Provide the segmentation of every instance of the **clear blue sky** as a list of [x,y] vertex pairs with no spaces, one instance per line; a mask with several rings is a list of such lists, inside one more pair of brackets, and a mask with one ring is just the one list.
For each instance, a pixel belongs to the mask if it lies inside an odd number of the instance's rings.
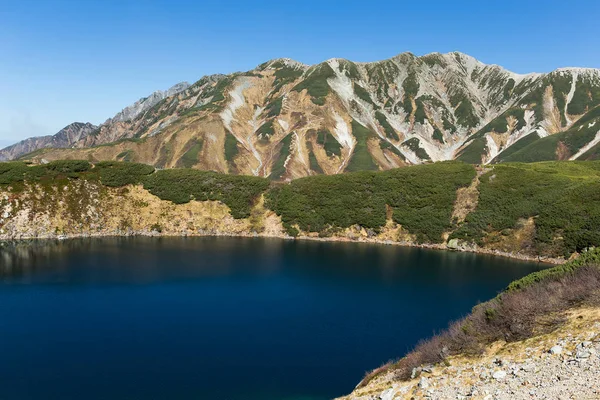
[[158,89],[165,89],[180,81],[195,81],[205,74],[248,70],[269,59],[286,56],[309,64],[340,56],[356,61],[371,61],[388,58],[404,51],[410,51],[418,55],[434,52],[462,51],[488,63],[495,63],[519,73],[549,71],[562,66],[600,67],[600,0],[544,1],[507,1],[387,0],[383,1],[325,0],[274,1],[100,0],[0,0],[0,145],[34,135],[52,134],[73,121],[100,123],[134,101]]

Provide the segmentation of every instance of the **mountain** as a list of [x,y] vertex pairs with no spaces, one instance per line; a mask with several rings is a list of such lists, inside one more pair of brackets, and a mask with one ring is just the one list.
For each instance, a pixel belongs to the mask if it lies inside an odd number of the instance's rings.
[[67,126],[54,135],[29,138],[4,149],[0,150],[0,161],[16,159],[26,154],[46,148],[60,148],[83,147],[110,142],[112,138],[121,139],[125,136],[120,128],[164,99],[175,95],[189,87],[188,82],[182,82],[165,91],[157,91],[127,107],[99,127],[88,123],[75,122]]
[[38,150],[46,148],[68,148],[73,144],[84,138],[99,128],[89,123],[74,122],[64,128],[54,135],[30,138],[17,143],[0,150],[0,161],[10,160],[18,158],[23,155]]
[[248,72],[207,76],[190,86],[182,85],[172,93],[141,100],[106,122],[95,132],[82,138],[67,149],[46,149],[28,157],[33,160],[71,158],[94,160],[121,160],[148,163],[160,168],[187,167],[230,173],[255,175],[285,180],[315,174],[362,170],[383,170],[406,165],[456,159],[471,163],[560,159],[595,159],[600,152],[600,69],[564,68],[545,74],[518,75],[495,65],[486,65],[465,54],[454,52],[446,54],[434,53],[419,57],[407,52],[380,62],[358,63],[335,58],[311,67],[289,59],[278,59],[267,62]]

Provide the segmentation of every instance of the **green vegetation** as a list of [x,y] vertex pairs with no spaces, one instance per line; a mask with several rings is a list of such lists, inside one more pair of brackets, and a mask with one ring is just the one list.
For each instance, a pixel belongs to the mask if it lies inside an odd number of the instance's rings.
[[416,99],[419,89],[419,85],[415,71],[411,70],[402,85],[404,92],[402,103],[404,110],[410,115],[413,111],[412,100]]
[[87,161],[81,160],[56,160],[58,161],[53,161],[45,165],[45,167],[47,170],[65,174],[83,172],[87,171],[91,168],[91,164]]
[[276,69],[274,74],[275,80],[273,84],[274,86],[271,92],[273,94],[278,93],[283,86],[293,82],[302,76],[304,72],[301,68],[297,68],[291,67],[285,65],[281,62],[277,62],[271,65],[271,67]]
[[368,139],[375,136],[375,134],[365,127],[356,121],[352,119],[352,133],[356,139],[356,146],[349,162],[346,168],[346,171],[350,172],[357,171],[376,170],[379,168],[372,158],[367,146]]
[[229,207],[234,218],[246,218],[250,216],[251,209],[259,196],[267,190],[270,181],[264,178],[236,175],[227,175],[214,172],[189,169],[170,169],[157,171],[144,180],[144,187],[151,193],[164,200],[172,201],[177,204],[187,203],[192,200],[203,201],[211,200],[216,201],[221,201]]
[[230,132],[226,132],[225,138],[224,151],[226,160],[230,163],[232,163],[235,157],[239,152],[237,139]]
[[101,183],[107,186],[116,187],[140,183],[143,177],[154,172],[154,168],[150,165],[112,161],[100,162],[93,166],[86,161],[74,160],[58,160],[45,165],[30,166],[22,162],[0,163],[0,184],[5,185],[21,184],[25,182],[35,182],[50,183],[67,179],[76,179],[83,178],[92,181],[100,180]]
[[506,133],[508,130],[508,118],[511,117],[515,118],[517,122],[513,130],[518,130],[526,126],[526,122],[524,118],[525,110],[521,108],[511,108],[511,109],[502,114],[493,120],[481,129],[476,135],[483,136],[483,134],[493,131],[497,133]]
[[344,72],[346,76],[352,80],[357,81],[355,80],[360,80],[361,77],[357,67],[356,64],[348,60],[342,60],[344,59],[340,60],[339,61],[339,66],[340,72]]
[[140,184],[146,176],[150,175],[155,171],[154,167],[145,164],[122,162],[105,161],[95,164],[93,171],[98,173],[101,183],[110,187],[120,187],[132,184]]
[[531,162],[557,160],[559,157],[559,149],[562,153],[562,157],[567,157],[575,154],[583,147],[594,139],[600,127],[600,106],[591,111],[574,124],[571,128],[563,132],[548,136],[535,141],[508,155],[503,155],[500,161],[507,162]]
[[506,102],[510,99],[512,94],[515,87],[516,82],[514,79],[510,78],[507,82],[503,89],[503,93],[502,104]]
[[373,101],[368,91],[358,84],[354,83],[353,85],[355,94],[356,94],[358,98],[359,98],[368,104],[370,104],[375,109],[379,108],[378,107]]
[[256,133],[260,138],[263,141],[268,141],[272,135],[274,135],[275,131],[274,130],[273,121],[266,121],[256,132]]
[[383,152],[383,150],[388,150],[392,152],[399,157],[404,161],[406,161],[406,159],[404,155],[394,146],[388,142],[383,140],[379,141],[380,148]]
[[377,172],[366,171],[332,176],[319,175],[295,180],[289,184],[276,187],[267,193],[267,205],[281,217],[285,227],[291,232],[292,226],[297,225],[300,229],[324,234],[337,229],[358,225],[370,229],[379,230],[386,222],[386,205],[392,209],[392,219],[403,226],[408,232],[415,234],[419,242],[437,243],[442,241],[442,234],[451,226],[450,219],[457,188],[469,185],[475,175],[474,168],[466,164],[451,162],[435,164]]
[[159,168],[164,168],[173,155],[173,150],[176,140],[177,134],[175,134],[159,149],[159,157],[155,165]]
[[441,131],[436,127],[434,127],[434,131],[432,135],[432,138],[440,143],[444,144],[445,143],[443,135]]
[[571,254],[600,244],[600,162],[545,162],[530,164],[499,164],[480,178],[479,193],[479,201],[476,210],[469,214],[464,223],[452,236],[458,238],[475,242],[481,245],[494,238],[493,233],[517,229],[524,219],[535,218],[535,233],[531,245],[531,253],[565,258]]
[[457,160],[459,160],[471,164],[481,164],[483,156],[487,150],[487,143],[485,137],[477,137],[470,142],[458,155]]
[[462,91],[458,91],[450,96],[450,103],[455,109],[454,113],[456,117],[457,123],[462,126],[468,128],[472,128],[476,127],[479,122],[479,118],[472,103],[468,97]]
[[580,77],[576,83],[576,89],[572,99],[568,106],[567,112],[572,115],[581,115],[587,112],[591,108],[599,104],[600,102],[600,85],[593,83],[583,77]]
[[117,160],[125,162],[132,162],[135,155],[134,151],[130,149],[122,152],[117,155]]
[[426,151],[421,147],[420,146],[420,141],[418,138],[414,137],[404,142],[402,145],[403,146],[409,149],[416,154],[416,156],[420,158],[422,160],[430,160],[430,157]]
[[317,159],[313,151],[312,147],[312,143],[309,143],[309,161],[310,169],[315,172],[320,174],[324,174],[323,170],[319,164]]
[[418,58],[430,67],[433,67],[438,66],[442,68],[446,68],[447,64],[442,55],[437,53],[433,53],[431,54],[425,55]]
[[306,78],[291,90],[299,92],[306,89],[311,98],[312,102],[317,105],[324,105],[326,96],[329,94],[330,90],[327,79],[335,77],[335,73],[328,63],[322,63],[312,68],[307,74]]
[[335,137],[327,130],[321,130],[317,132],[317,143],[323,146],[328,156],[336,155],[337,156],[341,156],[341,149],[342,147]]
[[[378,99],[383,102],[389,101],[389,95],[390,83],[394,82],[399,74],[399,67],[391,60],[386,60],[377,63],[367,64],[366,66],[369,83],[376,87],[377,95]],[[393,104],[386,103],[386,108],[391,108]]]
[[375,111],[375,117],[384,130],[385,133],[387,138],[397,141],[399,140],[399,137],[396,132],[390,124],[384,114],[379,111]]
[[276,116],[280,115],[282,107],[283,101],[283,97],[278,97],[266,106],[265,110],[266,114],[266,118],[276,117]]
[[186,145],[187,150],[186,151],[178,162],[178,165],[185,168],[191,168],[196,165],[199,161],[199,154],[203,147],[204,142],[202,138],[197,139],[193,139],[189,141]]
[[0,163],[0,184],[5,185],[11,185],[24,182],[25,181],[35,181],[48,174],[48,170],[43,166],[34,166],[30,167],[23,162],[13,161],[15,162],[10,162]]
[[491,163],[496,163],[502,160],[510,157],[510,156],[540,139],[539,135],[535,132],[533,132],[520,139],[515,143],[498,155]]
[[273,166],[272,171],[269,177],[271,179],[277,180],[281,178],[286,171],[285,163],[290,153],[290,147],[292,139],[292,132],[282,139],[280,143],[281,147],[279,153],[279,155]]

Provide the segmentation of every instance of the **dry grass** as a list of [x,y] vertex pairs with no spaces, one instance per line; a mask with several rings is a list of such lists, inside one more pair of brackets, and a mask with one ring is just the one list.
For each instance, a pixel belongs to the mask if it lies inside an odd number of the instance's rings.
[[506,291],[494,299],[476,306],[470,315],[459,321],[452,323],[446,331],[418,344],[413,351],[397,362],[387,364],[368,374],[359,386],[364,386],[373,378],[385,372],[393,371],[396,378],[402,380],[410,380],[413,369],[421,366],[446,362],[448,357],[458,355],[482,355],[488,345],[498,341],[515,342],[553,331],[566,321],[566,311],[581,306],[600,306],[600,266],[595,264],[580,267],[560,277],[551,277],[532,284],[520,290]]

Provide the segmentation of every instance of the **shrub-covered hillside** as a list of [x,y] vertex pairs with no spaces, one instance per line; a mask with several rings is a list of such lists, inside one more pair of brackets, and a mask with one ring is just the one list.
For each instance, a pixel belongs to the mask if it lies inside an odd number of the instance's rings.
[[579,252],[587,248],[600,245],[600,162],[545,162],[528,164],[502,164],[494,167],[480,177],[478,205],[476,209],[466,217],[465,223],[454,233],[453,237],[475,242],[480,246],[491,245],[504,241],[527,230],[528,221],[533,222],[524,238],[531,253],[562,257],[567,257],[574,252]]
[[280,217],[279,225],[292,236],[349,237],[377,240],[407,241],[413,243],[445,245],[457,249],[483,249],[521,255],[567,258],[572,254],[600,245],[600,161],[521,163],[501,164],[482,168],[459,162],[445,162],[381,171],[362,171],[329,176],[317,175],[281,183],[254,176],[230,175],[192,169],[155,170],[149,165],[121,162],[100,162],[93,165],[86,161],[71,160],[31,166],[21,162],[0,163],[0,191],[7,193],[0,200],[0,206],[32,187],[41,192],[34,197],[43,202],[44,193],[62,193],[69,184],[86,181],[105,189],[136,185],[169,204],[185,204],[191,201],[219,201],[227,206],[234,219],[264,219],[267,212]]
[[469,185],[475,176],[475,169],[470,165],[453,162],[445,162],[428,165],[398,169],[382,172],[361,172],[330,176],[316,176],[299,179],[285,185],[278,186],[269,192],[267,205],[280,215],[284,225],[290,234],[297,234],[295,226],[304,231],[321,232],[324,236],[333,233],[337,230],[355,225],[377,231],[385,225],[388,217],[411,233],[417,235],[418,242],[438,243],[443,241],[442,234],[451,227],[451,217],[457,189]]

